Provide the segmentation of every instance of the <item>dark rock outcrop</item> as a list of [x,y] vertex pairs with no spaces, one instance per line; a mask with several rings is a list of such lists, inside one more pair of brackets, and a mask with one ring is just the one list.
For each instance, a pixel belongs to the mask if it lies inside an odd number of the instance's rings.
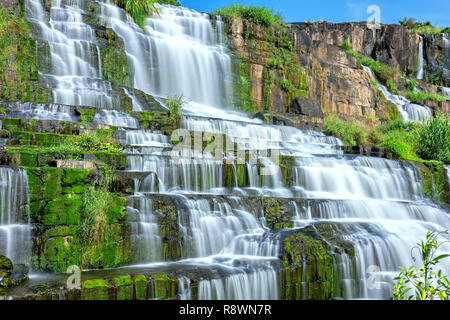
[[323,114],[319,101],[313,100],[303,97],[298,97],[293,100],[292,101],[288,108],[288,112],[290,113],[303,115],[312,117],[323,118]]
[[429,34],[423,36],[424,54],[424,69],[425,73],[424,76],[426,80],[435,84],[438,85],[450,86],[450,38],[449,34],[440,33],[442,34]]

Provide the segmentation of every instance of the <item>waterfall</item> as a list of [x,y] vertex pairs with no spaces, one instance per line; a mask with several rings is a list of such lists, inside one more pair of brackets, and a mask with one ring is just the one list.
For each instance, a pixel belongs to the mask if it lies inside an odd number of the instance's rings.
[[75,113],[74,109],[70,107],[65,105],[53,104],[41,104],[29,102],[12,102],[5,105],[5,110],[10,117],[14,118],[31,119],[46,120],[69,121],[78,121],[78,117]]
[[0,167],[0,253],[11,259],[15,264],[20,263],[28,263],[31,256],[31,227],[27,224],[28,220],[28,188],[26,172],[22,169],[15,169],[7,167]]
[[418,53],[418,60],[417,73],[416,78],[419,79],[423,79],[424,73],[424,66],[423,47],[423,38],[421,35],[420,38]]
[[111,108],[120,106],[118,98],[110,95],[111,84],[101,79],[101,69],[99,51],[94,30],[88,25],[83,22],[83,6],[89,1],[81,0],[72,0],[68,1],[52,0],[50,14],[45,11],[40,0],[26,0],[25,3],[27,20],[31,23],[34,35],[39,40],[48,44],[50,53],[50,66],[45,70],[40,70],[39,74],[53,90],[53,103],[88,106],[95,106],[99,108]]
[[372,71],[369,67],[362,65],[363,69],[369,74],[372,79],[376,81],[378,89],[382,92],[386,99],[396,105],[399,112],[400,116],[404,122],[414,121],[419,122],[430,119],[432,115],[431,111],[428,107],[412,103],[406,98],[402,96],[393,94],[383,85],[378,82],[375,77]]
[[110,27],[123,39],[129,62],[134,71],[134,87],[147,93],[158,96],[165,97],[176,94],[181,94],[194,102],[205,105],[223,107],[230,105],[231,93],[231,60],[222,42],[224,37],[217,38],[217,33],[212,26],[209,16],[186,8],[171,6],[158,6],[159,13],[146,20],[145,32],[137,24],[130,22],[125,11],[108,2],[101,3],[102,20]]
[[[125,145],[126,165],[124,172],[134,179],[134,194],[128,197],[127,210],[134,261],[140,268],[157,266],[159,272],[177,269],[180,299],[191,299],[196,292],[199,299],[280,299],[282,288],[282,266],[279,258],[283,245],[279,231],[269,229],[265,214],[263,200],[280,201],[294,229],[312,226],[331,247],[334,241],[347,244],[350,252],[333,251],[337,285],[333,296],[346,299],[367,298],[386,299],[390,297],[390,285],[400,266],[416,264],[410,254],[412,246],[424,239],[427,230],[440,231],[450,228],[448,213],[443,205],[424,198],[419,168],[409,163],[370,157],[344,155],[340,140],[322,133],[285,126],[267,125],[262,121],[230,110],[232,93],[231,55],[226,49],[222,18],[217,17],[214,25],[209,16],[183,7],[159,6],[159,13],[146,19],[144,30],[135,24],[127,14],[109,1],[101,1],[98,21],[112,29],[124,42],[129,65],[134,72],[133,88],[163,98],[180,93],[190,101],[183,109],[180,127],[190,132],[214,133],[231,142],[231,151],[220,159],[211,158],[211,152],[199,155],[194,150],[178,156],[167,134],[160,131],[143,129],[133,116],[117,110],[118,104],[111,92],[110,84],[102,79],[94,30],[82,21],[84,1],[53,1],[50,18],[38,0],[26,0],[27,17],[35,27],[35,38],[49,43],[51,59],[50,70],[40,70],[40,74],[53,90],[55,103],[88,105],[97,107],[93,123],[117,126],[116,137]],[[388,100],[396,104],[404,121],[421,121],[432,116],[429,108],[412,103],[403,97],[391,94],[383,85],[378,86]],[[72,115],[67,110],[49,108],[40,111],[24,108],[25,116],[63,118],[62,114]],[[168,241],[178,242],[180,253],[169,257],[166,251]],[[143,109],[131,90],[124,90],[132,100],[135,112]],[[167,222],[179,232],[175,240],[164,232]],[[236,145],[257,156],[256,162],[245,155],[233,150]],[[195,279],[186,270],[209,270]],[[377,279],[380,288],[372,289],[368,283],[371,276]],[[21,185],[9,183],[1,195]],[[438,265],[448,274],[450,264],[443,262]],[[159,197],[170,200],[171,205],[158,203]],[[450,245],[444,244],[439,251],[450,252]],[[282,157],[269,158],[268,149]],[[301,286],[308,286],[305,273]],[[168,209],[172,220],[165,221]],[[288,164],[277,162],[280,158]],[[270,169],[267,175],[263,169]]]

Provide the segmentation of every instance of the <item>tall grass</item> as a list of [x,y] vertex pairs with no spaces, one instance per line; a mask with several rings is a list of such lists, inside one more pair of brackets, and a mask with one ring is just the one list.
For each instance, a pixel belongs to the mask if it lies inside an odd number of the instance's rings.
[[430,120],[429,120],[422,126],[418,130],[418,153],[423,159],[430,160],[438,160],[446,163],[450,163],[450,121],[448,117],[439,116]]
[[428,100],[443,101],[450,100],[450,97],[447,97],[441,94],[437,94],[429,93],[425,91],[409,91],[406,97],[411,101]]
[[276,13],[272,10],[265,7],[260,7],[251,5],[249,6],[237,4],[232,4],[227,6],[217,9],[211,12],[212,14],[217,15],[229,16],[235,18],[240,18],[248,20],[250,22],[263,26],[267,27],[272,26],[282,26],[284,23],[281,15]]
[[422,124],[413,122],[405,123],[399,118],[381,125],[377,125],[377,122],[371,116],[359,121],[352,119],[343,119],[336,115],[327,115],[324,122],[326,133],[336,136],[342,140],[344,144],[352,146],[359,145],[377,145],[388,149],[399,159],[424,162],[429,161],[438,161],[446,163],[450,163],[450,122],[449,117],[439,116]]

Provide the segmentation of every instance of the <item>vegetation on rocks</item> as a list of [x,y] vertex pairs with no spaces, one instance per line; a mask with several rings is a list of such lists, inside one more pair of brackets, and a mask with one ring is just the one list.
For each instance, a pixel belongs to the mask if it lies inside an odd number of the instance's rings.
[[13,101],[17,100],[26,101],[46,102],[48,99],[48,93],[39,85],[37,80],[38,72],[36,61],[36,48],[35,41],[31,36],[31,30],[26,20],[22,17],[11,11],[7,11],[0,4],[0,100]]
[[406,96],[408,100],[415,101],[426,100],[443,101],[450,100],[450,97],[445,96],[441,94],[437,94],[429,93],[425,91],[412,91],[412,90],[408,92]]
[[437,160],[446,163],[450,163],[450,119],[447,117],[439,116],[429,120],[423,125],[418,128],[417,133],[417,154],[424,159],[429,160]]
[[346,145],[354,146],[357,145],[376,145],[390,149],[398,159],[414,161],[437,161],[446,163],[450,163],[450,129],[448,116],[439,116],[422,124],[413,122],[405,123],[399,118],[381,125],[377,125],[378,121],[376,118],[366,118],[365,120],[343,119],[336,115],[327,115],[324,120],[326,133],[339,137]]
[[346,47],[345,42],[341,46],[347,53],[353,56],[357,59],[359,65],[363,65],[368,67],[372,70],[374,74],[382,83],[386,85],[391,92],[395,94],[399,92],[398,91],[393,80],[394,78],[399,76],[399,73],[397,69],[384,63],[375,60],[371,58],[367,57],[360,53],[348,49],[348,43]]
[[399,24],[405,27],[412,32],[416,33],[425,34],[439,33],[450,32],[450,27],[447,27],[441,28],[433,26],[430,21],[425,22],[421,22],[417,21],[416,20],[415,18],[411,18],[405,17],[404,19],[399,21]]
[[268,8],[264,7],[260,7],[252,5],[249,6],[237,4],[233,4],[215,10],[210,13],[217,15],[229,16],[233,18],[240,18],[248,20],[248,21],[265,27],[274,26],[282,26],[284,23],[281,15],[274,13],[274,11]]
[[115,0],[116,4],[127,11],[133,18],[138,25],[144,29],[145,27],[145,20],[148,16],[152,16],[153,14],[158,13],[158,9],[156,5],[158,3],[168,4],[175,5],[180,5],[179,1],[173,0]]

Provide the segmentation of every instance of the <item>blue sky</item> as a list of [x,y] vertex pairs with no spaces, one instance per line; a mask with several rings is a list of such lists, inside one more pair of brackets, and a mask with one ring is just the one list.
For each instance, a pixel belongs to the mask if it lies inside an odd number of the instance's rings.
[[370,15],[365,12],[370,5],[377,5],[380,9],[382,23],[396,23],[405,17],[413,17],[420,21],[431,21],[434,25],[442,27],[450,26],[450,0],[341,0],[280,0],[276,1],[266,0],[180,0],[183,5],[204,12],[209,12],[214,9],[229,4],[234,3],[251,4],[273,8],[276,12],[281,13],[286,22],[296,22],[310,20],[314,21],[319,20],[324,20],[334,22],[357,21],[366,21]]

